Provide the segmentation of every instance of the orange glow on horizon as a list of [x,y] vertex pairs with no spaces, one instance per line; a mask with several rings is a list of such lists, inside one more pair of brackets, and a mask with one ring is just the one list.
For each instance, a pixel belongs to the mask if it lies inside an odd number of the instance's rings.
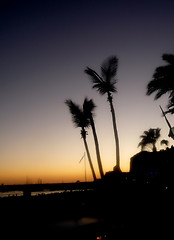
[[[69,163],[69,168],[68,170],[68,164],[66,164],[67,168],[64,168],[60,169],[59,165],[57,162],[57,167],[49,165],[51,166],[44,167],[40,166],[35,169],[34,168],[22,169],[18,167],[5,169],[1,169],[0,172],[0,184],[24,184],[29,183],[33,184],[41,182],[44,183],[62,183],[75,182],[79,181],[84,182],[85,180],[85,168],[83,160],[80,164],[79,164],[76,160],[74,165],[72,160],[71,165]],[[93,180],[90,168],[88,163],[86,159],[86,175],[87,181],[93,181]],[[112,171],[114,166],[107,166],[109,167],[104,166],[104,172]],[[95,169],[97,177],[97,178],[101,178],[100,177],[97,164],[95,164]],[[122,167],[122,171],[125,172],[129,171],[129,169],[125,167]]]
[[[69,135],[64,135],[64,127],[62,130],[62,135],[58,137],[52,138],[48,135],[43,139],[38,136],[34,139],[35,143],[28,147],[28,140],[25,144],[25,138],[21,145],[17,144],[9,144],[8,147],[1,152],[1,159],[3,159],[0,169],[0,184],[14,184],[37,183],[41,181],[44,183],[53,183],[85,181],[85,171],[84,158],[80,164],[79,161],[84,153],[84,146],[79,133],[79,129],[74,129],[69,119]],[[101,159],[102,161],[104,172],[112,171],[116,163],[112,128],[109,133],[105,132],[99,125],[98,131],[99,135]],[[97,177],[100,178],[93,139],[90,128],[88,131],[88,143],[92,160]],[[130,148],[125,152],[120,146],[121,160],[121,169],[126,172],[129,171]],[[87,157],[85,157],[86,163],[86,167],[87,181],[91,181],[93,180]],[[70,149],[67,151],[67,146]],[[124,142],[121,142],[122,146]],[[27,154],[28,151],[31,154]],[[30,140],[31,143],[32,138]]]

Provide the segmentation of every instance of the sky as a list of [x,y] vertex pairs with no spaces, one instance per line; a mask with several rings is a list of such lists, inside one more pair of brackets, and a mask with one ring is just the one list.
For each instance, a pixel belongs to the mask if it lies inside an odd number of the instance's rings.
[[[80,129],[74,127],[67,106],[63,103],[68,98],[81,105],[85,97],[92,98],[97,106],[95,113],[95,121],[104,172],[112,171],[116,163],[114,138],[111,115],[106,96],[101,96],[93,89],[88,77],[83,70],[88,66],[100,73],[100,66],[107,57],[115,55],[119,60],[117,75],[117,92],[114,96],[113,102],[116,114],[117,124],[120,143],[121,171],[129,171],[131,157],[141,150],[137,147],[142,133],[150,128],[161,128],[161,139],[168,139],[171,146],[173,140],[168,138],[169,129],[161,115],[159,104],[165,109],[168,99],[167,95],[154,102],[154,96],[146,96],[146,86],[152,78],[155,68],[165,64],[161,58],[164,53],[174,54],[174,1],[170,0],[132,1],[93,0],[69,1],[39,0],[7,1],[0,2],[0,131],[0,184],[36,183],[41,180],[45,182],[68,182],[85,181],[85,163],[86,161],[87,181],[93,180],[87,159],[79,162],[85,150],[80,134]],[[87,139],[97,178],[99,175],[92,132],[89,128]],[[174,126],[174,117],[169,114],[168,118]],[[157,149],[162,148],[158,142]]]

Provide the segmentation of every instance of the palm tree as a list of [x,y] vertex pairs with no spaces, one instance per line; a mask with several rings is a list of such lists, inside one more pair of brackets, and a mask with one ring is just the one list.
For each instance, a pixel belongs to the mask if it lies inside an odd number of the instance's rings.
[[69,108],[69,110],[72,116],[72,122],[74,123],[75,127],[80,127],[81,129],[81,136],[84,142],[85,147],[87,154],[89,163],[92,173],[94,181],[96,180],[96,176],[93,165],[92,163],[90,154],[88,146],[86,139],[87,131],[86,132],[85,128],[89,127],[89,121],[86,117],[84,113],[80,107],[71,100],[69,99],[65,101],[65,103]]
[[166,145],[167,148],[169,144],[169,141],[164,139],[162,140],[161,140],[160,144],[162,145]]
[[99,168],[99,171],[100,173],[102,179],[104,175],[102,164],[100,155],[99,146],[97,135],[95,127],[95,124],[93,118],[93,112],[96,106],[95,105],[92,99],[88,100],[86,97],[83,104],[83,109],[84,113],[88,119],[89,119],[90,123],[93,133],[94,140],[95,144],[97,159]]
[[152,150],[153,152],[157,151],[156,144],[156,143],[160,136],[160,131],[162,130],[158,128],[154,129],[150,128],[148,131],[144,131],[144,134],[140,136],[141,140],[139,144],[138,143],[138,147],[141,147],[142,152],[143,151],[145,147],[149,145],[149,144],[152,145]]
[[116,76],[117,71],[118,61],[117,57],[114,56],[110,57],[102,64],[101,69],[101,76],[96,72],[92,69],[88,67],[85,69],[85,73],[87,73],[90,77],[92,81],[93,85],[93,88],[98,90],[97,91],[102,95],[108,94],[107,95],[108,98],[107,98],[110,105],[110,108],[112,116],[113,126],[115,139],[116,149],[116,165],[113,170],[120,171],[120,159],[119,140],[118,133],[117,129],[115,111],[113,105],[113,98],[112,93],[116,93],[117,91],[115,84],[117,83],[117,81],[114,77]]
[[[170,54],[163,54],[162,57],[163,60],[167,62],[167,65],[163,66],[157,67],[153,75],[153,79],[149,82],[147,86],[147,90],[146,94],[149,95],[150,95],[156,91],[155,100],[159,98],[164,94],[168,93],[169,95],[169,103],[168,107],[172,107],[170,106],[170,102],[171,100],[174,104],[174,55]],[[174,111],[171,112],[173,115]]]

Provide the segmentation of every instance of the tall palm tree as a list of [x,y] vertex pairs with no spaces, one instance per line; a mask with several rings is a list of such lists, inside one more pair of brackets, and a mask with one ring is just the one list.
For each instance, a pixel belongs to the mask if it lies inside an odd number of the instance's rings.
[[84,113],[80,107],[71,100],[69,99],[65,101],[65,103],[69,108],[69,110],[72,116],[72,122],[74,123],[75,127],[80,127],[81,129],[81,136],[84,142],[85,147],[87,154],[89,163],[92,173],[94,181],[96,180],[96,176],[92,162],[88,146],[86,138],[87,132],[85,129],[85,128],[89,127],[90,122],[89,121],[86,117]]
[[116,93],[117,91],[115,84],[117,83],[117,80],[113,77],[115,77],[117,72],[118,60],[116,56],[111,56],[113,57],[110,57],[102,64],[101,69],[101,76],[95,71],[92,69],[88,67],[85,69],[85,73],[89,75],[91,79],[93,84],[93,88],[98,90],[97,91],[102,95],[103,95],[107,94],[107,98],[110,105],[110,108],[112,116],[113,126],[115,139],[116,149],[116,165],[113,170],[120,171],[120,155],[119,142],[118,131],[117,129],[115,111],[113,105],[113,97],[112,93]]
[[[163,54],[162,57],[163,60],[167,62],[167,65],[163,66],[157,67],[153,75],[153,79],[149,82],[147,86],[147,90],[146,94],[149,95],[150,95],[156,91],[155,100],[159,98],[164,94],[168,93],[169,95],[169,103],[173,98],[173,104],[174,102],[174,61],[174,55],[170,54]],[[169,106],[167,107],[170,107],[170,103]],[[172,112],[173,114],[174,112],[174,111]]]
[[150,128],[148,131],[144,131],[144,134],[140,136],[141,140],[139,144],[138,143],[138,147],[141,147],[142,152],[143,151],[145,147],[149,145],[149,144],[152,145],[152,150],[153,152],[157,151],[156,144],[156,143],[160,136],[160,131],[162,130],[158,128],[154,129]]
[[102,179],[104,175],[102,164],[100,155],[99,146],[96,130],[94,121],[93,116],[93,112],[96,106],[95,105],[92,99],[88,100],[86,97],[83,104],[83,109],[84,113],[88,119],[89,119],[90,123],[93,133],[94,140],[95,144],[97,159],[99,168],[99,171],[100,173]]

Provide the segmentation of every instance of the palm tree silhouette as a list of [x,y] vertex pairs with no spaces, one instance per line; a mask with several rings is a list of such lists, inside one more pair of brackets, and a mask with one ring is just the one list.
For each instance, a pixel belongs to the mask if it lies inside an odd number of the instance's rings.
[[107,58],[104,62],[101,67],[101,76],[96,72],[92,69],[88,67],[85,69],[85,73],[87,73],[90,77],[92,81],[93,85],[93,88],[98,90],[97,91],[102,95],[108,94],[107,95],[108,98],[107,98],[110,105],[110,108],[112,116],[113,126],[115,139],[116,149],[116,165],[114,168],[115,171],[121,171],[120,168],[120,159],[119,140],[118,133],[117,129],[115,111],[113,105],[113,98],[112,93],[116,93],[117,91],[115,84],[117,83],[117,80],[113,78],[116,76],[117,71],[118,61],[117,57],[114,56]]
[[[167,65],[163,66],[157,67],[153,75],[153,79],[149,82],[147,86],[147,90],[146,94],[149,95],[150,95],[155,92],[156,92],[155,98],[154,98],[155,100],[159,98],[164,94],[169,93],[169,103],[172,99],[173,104],[174,102],[174,55],[170,54],[163,54],[162,57],[163,60],[167,62]],[[170,108],[170,103],[169,106]]]
[[94,181],[96,180],[96,176],[92,162],[88,146],[86,138],[87,132],[85,129],[85,128],[89,127],[90,122],[89,121],[89,120],[85,115],[81,108],[71,100],[69,99],[65,101],[65,103],[69,108],[69,110],[72,116],[72,122],[74,123],[75,127],[80,127],[81,129],[81,136],[84,142],[85,147],[87,154],[89,163],[92,173],[92,174]]
[[141,140],[139,144],[138,143],[138,147],[141,147],[142,152],[146,146],[150,144],[151,146],[152,144],[152,150],[153,152],[157,151],[156,144],[157,141],[161,135],[160,134],[161,129],[158,128],[154,129],[150,128],[148,131],[144,131],[144,134],[140,136]]
[[95,105],[92,99],[88,100],[88,98],[85,98],[83,105],[83,109],[84,113],[88,119],[89,119],[90,123],[93,133],[94,140],[95,144],[97,159],[99,168],[99,170],[101,177],[101,179],[104,175],[101,159],[100,155],[99,146],[96,130],[95,125],[93,118],[93,112],[96,106]]

